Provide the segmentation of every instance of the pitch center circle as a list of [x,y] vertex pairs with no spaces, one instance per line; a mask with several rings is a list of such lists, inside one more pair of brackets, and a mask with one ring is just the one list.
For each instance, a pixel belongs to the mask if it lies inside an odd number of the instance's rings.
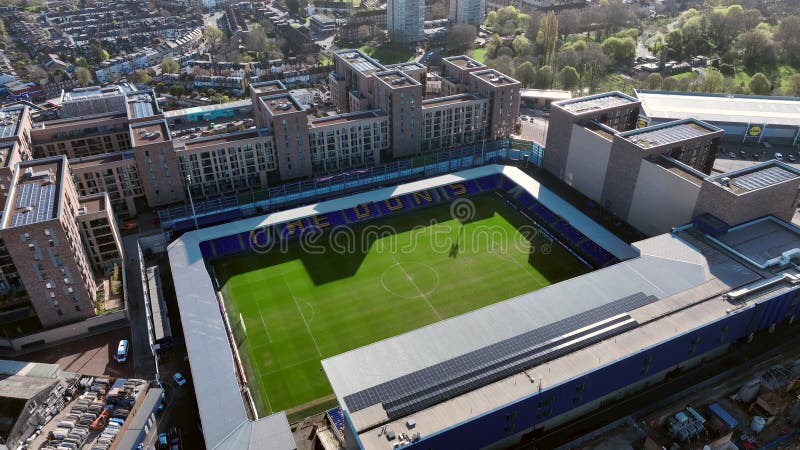
[[440,281],[440,277],[437,271],[432,267],[424,263],[412,262],[407,262],[402,264],[396,263],[389,267],[381,274],[380,281],[382,286],[386,291],[395,296],[407,299],[414,299],[427,296],[435,292],[439,285]]

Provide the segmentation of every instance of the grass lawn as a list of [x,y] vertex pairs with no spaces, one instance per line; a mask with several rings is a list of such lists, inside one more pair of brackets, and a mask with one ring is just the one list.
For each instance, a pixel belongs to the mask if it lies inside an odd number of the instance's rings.
[[[332,392],[320,363],[322,359],[543,287],[589,271],[586,267],[567,251],[534,230],[526,219],[494,194],[484,194],[473,198],[475,215],[466,225],[450,217],[450,205],[442,205],[382,219],[353,228],[355,246],[340,252],[324,235],[313,251],[304,251],[298,244],[262,255],[242,256],[216,262],[214,269],[224,282],[223,291],[234,330],[241,329],[238,317],[242,313],[247,331],[241,350],[258,408],[262,414],[288,409],[290,414],[302,410],[312,413],[315,405],[320,409],[329,404]],[[368,234],[375,226],[392,227],[392,234]]]
[[363,46],[359,48],[369,56],[373,57],[383,64],[392,64],[410,61],[414,58],[414,51],[401,47],[395,47],[388,44],[385,44],[379,47]]
[[477,61],[485,64],[486,54],[486,49],[485,47],[481,47],[473,50],[470,52],[470,56]]

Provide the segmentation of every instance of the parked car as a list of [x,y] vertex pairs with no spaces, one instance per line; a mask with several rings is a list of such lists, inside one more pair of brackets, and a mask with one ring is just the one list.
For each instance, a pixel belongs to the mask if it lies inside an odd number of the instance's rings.
[[788,160],[793,163],[797,161],[797,159],[794,155],[790,154],[787,157]]
[[728,152],[728,156],[731,158],[736,158],[736,156],[734,152]]
[[165,432],[159,434],[157,444],[158,442],[158,449],[161,450],[167,449],[169,446],[168,436]]
[[173,379],[179,386],[183,386],[187,381],[182,375],[181,373],[177,372],[173,375]]
[[126,362],[129,348],[129,341],[125,339],[119,341],[116,357],[117,362],[121,364]]
[[781,161],[783,161],[783,155],[780,153],[775,153],[774,156],[775,159]]
[[177,428],[173,426],[170,430],[169,433],[170,439],[170,443],[171,445],[175,445],[180,443],[180,439],[179,432]]

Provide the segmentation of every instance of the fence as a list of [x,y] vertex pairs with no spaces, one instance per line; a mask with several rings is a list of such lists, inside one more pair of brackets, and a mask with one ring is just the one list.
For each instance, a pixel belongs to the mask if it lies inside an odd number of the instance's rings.
[[194,213],[191,204],[186,204],[162,209],[157,212],[162,229],[178,232],[193,228],[195,219],[201,225],[213,225],[212,216],[225,215],[223,220],[231,220],[253,214],[302,204],[415,179],[440,175],[493,163],[511,162],[541,166],[544,148],[533,141],[517,139],[502,139],[468,147],[428,154],[369,167],[283,184],[258,191],[251,191],[219,198],[194,202]]

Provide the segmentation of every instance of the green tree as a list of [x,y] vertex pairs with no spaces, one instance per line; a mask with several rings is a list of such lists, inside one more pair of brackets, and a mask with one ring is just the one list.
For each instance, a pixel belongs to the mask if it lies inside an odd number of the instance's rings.
[[604,53],[616,64],[622,64],[630,62],[635,55],[636,47],[636,41],[628,37],[622,38],[612,36],[605,40],[602,45]]
[[152,79],[147,70],[143,69],[134,72],[134,76],[133,77],[134,83],[139,84],[148,84]]
[[683,49],[683,32],[679,29],[672,30],[666,37],[665,43],[673,52],[676,56],[680,57]]
[[522,56],[530,54],[532,47],[530,41],[523,35],[521,34],[516,36],[512,42],[511,46],[516,56]]
[[526,88],[530,87],[534,84],[536,75],[536,71],[533,65],[530,61],[527,61],[517,66],[514,70],[513,76]]
[[91,72],[87,68],[83,67],[79,67],[75,69],[75,76],[78,83],[82,86],[87,86],[93,83],[93,77]]
[[726,86],[725,78],[719,71],[713,70],[706,70],[701,80],[696,86],[700,92],[717,93],[725,92]]
[[658,73],[652,73],[645,79],[644,84],[647,89],[654,90],[661,90],[663,82],[663,77]]
[[497,55],[497,50],[503,46],[502,40],[498,34],[494,33],[489,39],[486,45],[486,58],[495,58]]
[[771,84],[768,78],[762,73],[758,71],[751,79],[748,84],[748,87],[753,94],[760,95],[767,95],[771,92],[772,88]]
[[719,70],[724,76],[729,77],[734,77],[735,75],[735,69],[733,65],[725,63],[721,63],[723,64],[720,64]]
[[768,33],[763,30],[756,29],[745,32],[738,37],[736,43],[739,50],[742,56],[742,61],[747,68],[754,68],[772,65],[775,63],[776,53],[774,44]]
[[185,90],[183,86],[181,85],[173,85],[169,87],[168,92],[171,95],[175,97],[179,97],[185,94]]
[[89,65],[85,57],[79,57],[75,59],[75,65],[81,67],[87,67],[87,69]]
[[540,24],[539,33],[537,37],[537,41],[543,49],[544,54],[543,61],[543,65],[551,65],[554,61],[555,49],[559,34],[558,27],[558,19],[554,12],[550,11],[547,15],[542,18]]
[[579,85],[580,81],[580,77],[577,71],[574,67],[570,66],[566,66],[561,69],[559,75],[559,80],[561,85],[564,89],[572,91]]
[[548,89],[552,86],[553,76],[552,70],[549,65],[545,65],[540,68],[536,73],[536,75],[534,83],[534,87],[538,89]]
[[788,78],[785,83],[783,87],[786,95],[793,96],[800,96],[800,74],[795,74]]
[[775,35],[775,39],[780,47],[782,58],[788,63],[796,66],[800,66],[800,16],[787,16],[782,19]]
[[218,28],[214,26],[207,26],[203,31],[203,36],[206,43],[215,51],[219,48],[224,38],[224,33]]
[[178,63],[174,58],[168,56],[163,59],[161,65],[162,73],[173,74],[177,73],[179,71],[180,67]]
[[662,89],[666,91],[676,91],[678,88],[678,80],[673,77],[668,77],[663,79],[662,85]]

